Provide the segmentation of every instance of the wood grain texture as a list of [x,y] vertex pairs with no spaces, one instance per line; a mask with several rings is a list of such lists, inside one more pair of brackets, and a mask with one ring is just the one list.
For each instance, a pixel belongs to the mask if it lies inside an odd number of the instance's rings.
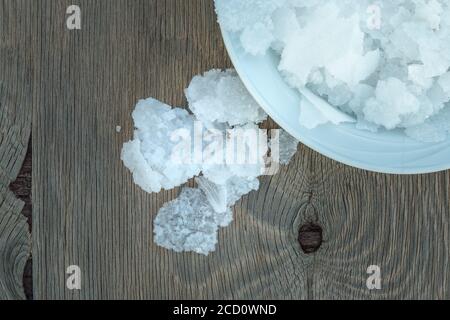
[[4,187],[0,187],[0,300],[9,299],[24,299],[25,297],[23,286],[23,276],[25,265],[31,249],[30,236],[26,219],[21,213],[23,206],[23,202],[15,198],[14,194]]
[[30,236],[25,218],[21,213],[24,203],[20,200],[16,199],[14,194],[9,190],[9,186],[16,178],[24,160],[31,131],[32,105],[32,65],[33,57],[31,48],[32,24],[31,12],[28,6],[29,1],[15,1],[1,0],[0,5],[0,299],[16,299],[25,298],[22,281],[23,270],[31,249]]
[[[32,227],[32,197],[31,193],[32,183],[31,184],[32,176],[32,158],[31,139],[28,143],[27,153],[21,169],[15,181],[11,182],[9,188],[14,195],[24,203],[21,213],[26,218],[28,225],[28,229],[31,233]],[[23,285],[26,298],[29,300],[33,300],[32,283],[32,259],[31,254],[27,261],[23,275]]]
[[[40,18],[36,103],[33,116],[33,259],[34,297],[38,299],[232,299],[253,299],[450,298],[449,271],[450,218],[449,203],[450,173],[445,172],[432,175],[403,177],[382,175],[346,167],[303,147],[290,166],[284,168],[275,176],[262,178],[260,190],[244,198],[235,208],[235,223],[220,232],[217,252],[206,257],[188,253],[177,254],[155,246],[152,240],[152,221],[162,204],[176,196],[179,190],[148,195],[135,186],[119,158],[122,143],[132,137],[133,125],[130,114],[137,100],[151,96],[173,105],[184,105],[183,90],[194,75],[213,68],[231,67],[222,43],[211,0],[78,0],[82,13],[82,31],[65,30],[65,10],[73,1],[34,1],[33,8]],[[313,221],[323,228],[323,244],[316,253],[304,254],[298,241],[300,225]],[[66,268],[73,264],[80,266],[82,273],[82,289],[77,291],[66,290]],[[382,291],[370,291],[366,288],[367,266],[378,264],[382,271]],[[115,131],[117,124],[123,128],[120,134]]]

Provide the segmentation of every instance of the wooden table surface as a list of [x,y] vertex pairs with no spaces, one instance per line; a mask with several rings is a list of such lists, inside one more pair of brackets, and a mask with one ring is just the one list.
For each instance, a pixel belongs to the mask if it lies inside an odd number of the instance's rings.
[[[235,220],[231,226],[220,231],[217,251],[207,257],[190,253],[176,254],[153,244],[152,222],[161,205],[176,196],[179,190],[148,194],[137,188],[119,158],[122,144],[132,137],[133,125],[130,115],[138,99],[152,96],[172,105],[181,106],[187,104],[182,93],[193,76],[213,68],[226,68],[231,66],[222,42],[211,0],[77,0],[82,12],[82,30],[70,31],[65,28],[66,9],[74,1],[62,0],[0,0],[0,298],[23,298],[22,274],[31,250],[33,258],[33,294],[35,299],[167,299],[313,299],[450,298],[450,172],[412,176],[384,175],[351,168],[328,159],[301,145],[293,162],[274,176],[261,178],[261,189],[245,197],[235,208]],[[32,184],[33,226],[31,238],[25,217],[20,213],[24,205],[7,187],[17,178],[32,133]],[[323,242],[316,252],[305,254],[298,241],[300,229],[311,224],[323,230]],[[376,264],[381,268],[382,290],[370,290],[366,287],[367,267]],[[82,274],[81,290],[68,290],[66,268],[71,265],[79,265]],[[120,133],[115,132],[117,124],[123,128]]]

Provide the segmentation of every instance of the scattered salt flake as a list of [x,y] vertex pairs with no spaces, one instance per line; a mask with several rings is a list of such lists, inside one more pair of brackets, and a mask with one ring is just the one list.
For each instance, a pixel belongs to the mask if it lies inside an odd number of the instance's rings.
[[279,158],[279,163],[282,165],[288,165],[296,153],[298,148],[299,141],[287,132],[281,129],[280,129],[278,134],[270,140],[270,146],[272,150],[272,157],[277,156],[273,154],[274,150],[278,150]]
[[242,197],[253,191],[259,190],[259,180],[255,177],[244,177],[232,176],[223,184],[217,184],[204,177],[199,177],[195,179],[199,187],[204,193],[210,204],[216,212],[221,213],[226,212],[230,207],[235,205]]
[[258,178],[254,177],[242,177],[234,176],[228,180],[226,184],[227,196],[227,204],[230,206],[234,206],[242,197],[246,195],[252,191],[258,190],[260,184]]
[[121,157],[125,165],[132,172],[135,183],[148,192],[158,192],[162,189],[168,190],[184,184],[191,178],[199,174],[201,169],[199,165],[193,164],[190,158],[183,158],[184,156],[190,157],[190,152],[183,153],[176,150],[180,143],[178,133],[186,132],[193,133],[194,117],[188,114],[186,110],[178,108],[173,108],[152,98],[146,100],[141,100],[137,105],[133,113],[133,117],[136,129],[133,140],[124,144]]
[[189,106],[189,109],[193,112],[197,119],[204,123],[209,128],[222,124],[232,126],[241,126],[253,123],[259,123],[267,119],[267,115],[260,107],[249,93],[234,70],[221,71],[219,70],[212,70],[207,72],[202,76],[197,76],[193,78],[189,86],[185,91]]
[[[206,255],[216,249],[218,228],[229,226],[232,220],[232,208],[243,196],[259,188],[259,176],[263,174],[265,167],[265,158],[268,153],[267,132],[260,130],[257,124],[264,120],[267,116],[249,95],[233,71],[229,70],[225,72],[214,70],[194,79],[186,92],[193,115],[183,109],[171,107],[154,99],[141,100],[137,105],[133,115],[136,130],[132,141],[125,143],[123,147],[122,156],[125,166],[131,170],[135,183],[148,192],[159,192],[162,188],[169,189],[180,186],[196,175],[197,189],[184,188],[179,197],[163,206],[159,211],[154,223],[154,240],[160,246],[177,252],[190,251]],[[208,130],[202,130],[202,162],[193,165],[192,153],[195,148],[188,144],[190,149],[179,149],[180,132],[187,133],[189,137],[196,139],[196,129],[198,124],[206,126]],[[280,140],[282,145],[281,158],[286,159],[291,157],[291,140],[283,134]],[[231,148],[236,156],[245,154],[243,164],[235,157],[230,163],[224,160],[229,151],[229,145],[235,143],[241,147]],[[184,151],[188,155],[183,159],[183,152],[176,151]],[[180,156],[174,158],[174,153]]]
[[204,177],[201,176],[196,178],[195,180],[200,190],[202,190],[211,206],[217,213],[221,213],[226,212],[229,207],[227,201],[227,189],[225,185],[219,185],[212,182]]
[[224,227],[230,224],[232,220],[232,213],[230,209],[223,213],[218,213],[212,208],[203,192],[199,189],[185,188],[177,199],[167,203],[160,209],[157,216],[154,221],[154,240],[159,246],[179,252],[187,252],[191,251],[200,254],[207,255],[211,252],[215,251],[215,247],[217,243],[217,234],[219,226]]

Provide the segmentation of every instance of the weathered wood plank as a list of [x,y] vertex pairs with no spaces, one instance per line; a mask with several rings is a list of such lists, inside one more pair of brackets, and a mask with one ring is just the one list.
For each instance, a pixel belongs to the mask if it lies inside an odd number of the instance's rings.
[[[32,228],[32,202],[31,191],[32,185],[31,181],[32,175],[32,158],[31,141],[29,141],[26,156],[21,169],[15,181],[11,182],[9,188],[14,194],[17,198],[23,201],[24,205],[21,213],[27,220],[30,233]],[[23,278],[23,283],[25,295],[28,300],[33,300],[32,283],[32,259],[31,254],[26,263]]]
[[[79,1],[82,12],[82,31],[69,31],[65,29],[65,11],[72,2],[44,0],[32,4],[42,20],[38,102],[33,121],[33,274],[35,298],[151,298],[175,296],[182,297],[180,289],[167,284],[178,280],[173,277],[173,268],[180,264],[167,259],[185,259],[155,247],[152,242],[152,226],[153,216],[162,203],[175,196],[176,191],[155,195],[145,194],[133,185],[127,171],[119,159],[122,143],[130,137],[133,126],[130,114],[138,99],[151,96],[175,105],[184,105],[183,90],[193,75],[214,67],[222,67],[229,64],[215,21],[212,4],[210,0],[190,1],[179,0],[161,1],[135,0]],[[67,267],[73,264],[81,266],[83,290],[70,292],[65,285]],[[115,130],[117,124],[124,128],[119,135]]]
[[8,189],[9,185],[17,176],[24,160],[31,131],[32,105],[32,39],[32,23],[31,12],[29,7],[30,1],[13,1],[1,0],[0,5],[0,258],[0,299],[12,299],[25,298],[23,290],[22,277],[25,264],[31,248],[30,239],[26,219],[21,213],[23,202],[15,198],[14,194]]
[[[300,261],[307,262],[308,298],[325,299],[450,299],[450,271],[449,267],[450,251],[450,175],[449,171],[435,174],[414,176],[400,176],[376,174],[344,166],[320,156],[306,148],[301,148],[296,162],[269,183],[267,194],[275,194],[272,199],[285,199],[272,202],[271,206],[263,205],[261,210],[251,211],[261,220],[265,212],[273,219],[271,225],[281,227],[280,243],[284,242],[286,247],[295,246],[295,237],[300,226],[307,223],[319,224],[323,229],[323,243],[318,251],[310,256],[299,255]],[[366,283],[368,277],[367,268],[372,265],[380,266],[382,290],[368,290]]]
[[[82,31],[68,31],[64,29],[65,10],[72,2],[46,0],[33,2],[34,11],[41,17],[39,64],[37,81],[39,85],[33,119],[33,255],[34,296],[38,299],[148,298],[197,299],[209,298],[216,299],[236,298],[249,299],[364,298],[449,297],[449,173],[406,177],[381,175],[345,167],[302,147],[294,162],[275,176],[263,178],[261,189],[247,197],[236,206],[234,225],[221,231],[217,252],[207,257],[190,254],[177,254],[155,246],[152,240],[152,221],[160,205],[177,195],[177,191],[148,195],[132,184],[130,175],[118,159],[122,143],[131,137],[133,126],[130,114],[137,99],[152,96],[173,105],[184,105],[183,89],[194,75],[215,67],[223,68],[230,66],[219,32],[210,0],[139,0],[79,1],[82,11]],[[298,241],[299,226],[312,221],[323,227],[324,242],[317,252],[309,255],[303,254]],[[384,289],[376,292],[366,289],[366,268],[373,263],[381,266]],[[65,287],[66,268],[73,264],[80,266],[82,273],[82,290],[70,291]],[[118,124],[124,128],[120,134],[114,131]]]
[[23,287],[23,274],[25,265],[31,248],[30,237],[28,230],[28,225],[25,218],[21,213],[23,206],[23,202],[19,200],[5,187],[0,187],[0,300],[7,299],[25,299]]

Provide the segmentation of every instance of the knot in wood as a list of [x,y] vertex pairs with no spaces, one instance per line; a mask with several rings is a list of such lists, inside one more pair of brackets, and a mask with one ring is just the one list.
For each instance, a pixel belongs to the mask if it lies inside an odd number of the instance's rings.
[[299,234],[298,238],[300,245],[302,249],[305,254],[311,254],[317,251],[320,247],[322,243],[323,239],[323,232],[322,228],[318,225],[313,223],[308,223],[301,226],[299,230]]

